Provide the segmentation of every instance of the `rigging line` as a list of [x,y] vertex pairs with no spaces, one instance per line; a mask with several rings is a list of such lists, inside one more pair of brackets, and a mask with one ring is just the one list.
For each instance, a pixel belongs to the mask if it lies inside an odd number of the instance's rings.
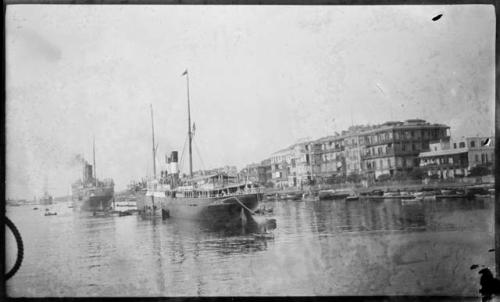
[[183,147],[182,153],[181,154],[181,158],[179,164],[179,170],[182,170],[183,166],[183,162],[185,150],[186,146],[187,138],[186,136],[185,141]]
[[200,160],[201,164],[203,170],[207,169],[206,168],[204,164],[203,160],[201,156],[201,154],[197,146],[197,144],[194,144],[195,148],[196,151]]

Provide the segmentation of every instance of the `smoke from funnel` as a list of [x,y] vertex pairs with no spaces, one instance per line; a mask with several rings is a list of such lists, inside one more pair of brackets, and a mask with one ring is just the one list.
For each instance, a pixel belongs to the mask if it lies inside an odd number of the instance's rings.
[[83,165],[85,165],[84,166],[89,164],[81,154],[77,154],[70,160],[69,164],[70,166]]

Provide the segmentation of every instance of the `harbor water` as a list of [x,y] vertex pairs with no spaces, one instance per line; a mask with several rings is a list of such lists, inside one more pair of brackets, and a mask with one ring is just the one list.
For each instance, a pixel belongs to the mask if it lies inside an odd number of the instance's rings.
[[[136,215],[99,217],[74,211],[69,207],[70,203],[61,203],[34,210],[34,206],[7,207],[7,216],[15,223],[23,237],[25,252],[21,268],[7,283],[7,294],[12,297],[77,296],[172,296],[347,295],[417,295],[478,296],[479,274],[469,269],[472,264],[482,264],[494,269],[494,253],[487,251],[494,247],[493,198],[471,200],[457,199],[427,201],[375,200],[344,201],[265,201],[261,204],[273,209],[272,216],[278,221],[274,239],[257,238],[240,230],[213,230],[196,222],[171,219],[146,219]],[[15,261],[16,248],[13,236],[6,232],[7,268],[12,267]],[[43,216],[46,207],[58,214],[53,216]]]

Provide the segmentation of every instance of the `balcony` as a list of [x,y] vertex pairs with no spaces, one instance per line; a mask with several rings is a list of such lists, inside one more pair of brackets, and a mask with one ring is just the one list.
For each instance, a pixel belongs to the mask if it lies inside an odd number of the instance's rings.
[[370,159],[387,157],[394,156],[395,156],[396,152],[395,153],[394,149],[390,149],[386,151],[388,152],[383,152],[379,154],[362,154],[361,157],[362,160]]

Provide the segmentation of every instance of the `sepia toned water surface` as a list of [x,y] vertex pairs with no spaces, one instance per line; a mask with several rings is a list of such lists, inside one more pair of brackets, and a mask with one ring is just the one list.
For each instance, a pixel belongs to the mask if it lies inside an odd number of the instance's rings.
[[[454,199],[420,202],[404,202],[400,200],[332,201],[264,201],[265,207],[273,207],[278,226],[274,239],[263,240],[237,230],[223,232],[210,229],[195,222],[170,219],[144,219],[137,215],[122,217],[94,217],[76,212],[65,203],[50,205],[50,209],[58,212],[57,216],[43,216],[45,206],[33,211],[33,206],[7,207],[7,215],[18,227],[23,237],[25,248],[24,260],[18,273],[7,282],[8,296],[232,296],[265,295],[443,295],[478,296],[478,273],[469,269],[472,264],[483,264],[494,268],[494,254],[487,251],[494,246],[493,199],[469,200]],[[13,267],[16,250],[13,236],[6,232],[7,268]]]

